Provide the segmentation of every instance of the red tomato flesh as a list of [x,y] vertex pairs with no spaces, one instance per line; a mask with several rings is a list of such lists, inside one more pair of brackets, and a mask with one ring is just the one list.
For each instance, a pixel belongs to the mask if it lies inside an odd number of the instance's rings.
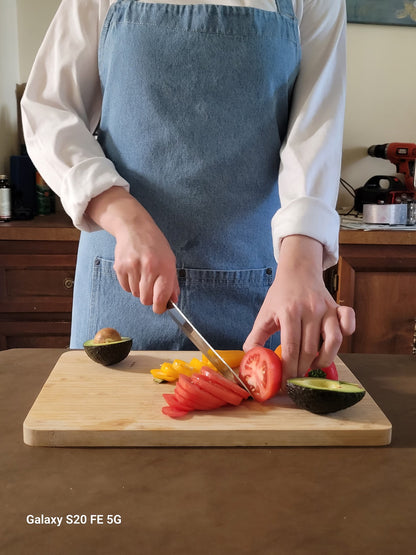
[[200,374],[194,374],[191,379],[193,383],[197,384],[201,389],[211,394],[226,403],[234,405],[238,405],[242,402],[242,397],[234,393],[230,390],[211,382],[207,376]]
[[189,393],[194,397],[197,402],[203,404],[206,408],[201,410],[209,410],[224,405],[225,401],[220,400],[208,392],[203,390],[188,377],[182,374],[179,377],[178,382],[183,388],[183,389]]
[[239,373],[241,379],[246,384],[254,399],[260,402],[264,402],[277,394],[280,390],[282,378],[282,364],[280,358],[270,349],[263,347],[254,347],[245,354],[241,362]]
[[192,407],[188,410],[206,410],[206,406],[201,403],[198,403],[198,401],[182,388],[178,385],[176,385],[174,394],[178,402],[184,406],[182,407]]
[[224,387],[224,388],[228,389],[242,398],[245,399],[249,398],[250,394],[244,389],[240,386],[232,382],[217,372],[214,371],[208,367],[203,366],[201,370],[200,374],[208,377],[212,383],[217,384]]
[[163,396],[168,405],[179,410],[183,410],[192,411],[193,409],[192,405],[183,401],[181,401],[177,398],[176,394],[163,394]]
[[162,407],[162,413],[172,418],[179,418],[188,414],[189,411],[185,410],[180,410],[169,405],[167,406]]

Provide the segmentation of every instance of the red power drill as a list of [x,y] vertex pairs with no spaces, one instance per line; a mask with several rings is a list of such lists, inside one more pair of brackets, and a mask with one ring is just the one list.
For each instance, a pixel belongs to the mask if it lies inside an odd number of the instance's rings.
[[416,144],[412,143],[401,143],[397,142],[370,146],[367,153],[371,156],[386,159],[395,164],[397,172],[404,175],[404,182],[407,190],[415,194],[415,171],[416,149]]

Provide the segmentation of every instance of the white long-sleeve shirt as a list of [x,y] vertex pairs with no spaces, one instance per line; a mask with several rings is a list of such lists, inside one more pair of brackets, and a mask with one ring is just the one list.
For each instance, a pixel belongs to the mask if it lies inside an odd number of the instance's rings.
[[[30,157],[45,180],[59,196],[65,210],[79,229],[92,232],[98,227],[84,214],[89,202],[94,197],[113,186],[121,186],[128,190],[130,186],[118,173],[92,134],[99,122],[102,98],[98,69],[97,52],[101,30],[109,8],[116,0],[63,0],[39,50],[22,101],[22,118],[26,144]],[[345,2],[341,0],[292,0],[298,22],[302,51],[301,67],[295,88],[286,140],[281,149],[279,188],[281,206],[271,223],[276,259],[278,259],[280,242],[285,236],[299,234],[314,238],[324,245],[324,269],[335,264],[338,257],[339,218],[335,208],[337,198],[341,158],[345,95]],[[270,11],[276,11],[275,0],[219,0],[216,4],[252,7]],[[171,3],[189,4],[208,3],[202,0],[175,0]]]

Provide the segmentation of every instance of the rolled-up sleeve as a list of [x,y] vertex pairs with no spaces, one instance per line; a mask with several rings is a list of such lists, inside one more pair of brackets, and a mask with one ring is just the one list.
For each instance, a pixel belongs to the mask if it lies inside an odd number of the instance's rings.
[[321,242],[324,247],[323,267],[327,268],[335,264],[338,258],[339,215],[335,210],[339,187],[345,105],[345,84],[346,64],[345,31],[346,23],[345,4],[343,0],[304,0],[298,14],[302,51],[301,65],[294,92],[287,138],[281,149],[281,162],[279,178],[279,191],[281,207],[272,220],[272,230],[276,259],[278,259],[281,241],[286,236],[298,234],[311,237]]
[[86,231],[92,231],[98,228],[85,214],[89,201],[97,195],[115,185],[129,189],[128,183],[119,175],[111,161],[107,158],[93,135],[100,118],[102,96],[98,70],[98,44],[103,21],[112,0],[63,0],[50,26],[37,55],[22,100],[22,120],[26,146],[31,159],[44,179],[59,196],[65,210],[72,219],[75,226]]

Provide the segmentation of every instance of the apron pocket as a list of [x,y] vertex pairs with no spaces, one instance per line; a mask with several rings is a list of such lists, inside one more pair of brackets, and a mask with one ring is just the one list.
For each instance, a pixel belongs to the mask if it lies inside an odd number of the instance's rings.
[[[181,291],[179,306],[214,348],[219,349],[241,349],[246,338],[250,332],[268,290],[274,279],[274,267],[267,268],[224,271],[220,270],[194,269],[180,269],[178,273]],[[274,349],[280,342],[280,334],[276,334],[270,338],[265,346]]]
[[[240,349],[250,331],[274,276],[274,268],[268,268],[228,271],[221,271],[202,269],[178,269],[178,275],[181,291],[179,302],[179,307],[215,349]],[[154,314],[151,306],[143,306],[139,300],[121,288],[113,267],[114,261],[96,256],[92,264],[90,306],[84,313],[84,322],[79,324],[87,329],[86,337],[91,339],[100,328],[112,327],[118,330],[121,335],[133,337],[133,350],[195,350],[193,344],[186,338],[167,314],[159,315]],[[271,337],[265,346],[274,349],[279,343],[279,333]]]

